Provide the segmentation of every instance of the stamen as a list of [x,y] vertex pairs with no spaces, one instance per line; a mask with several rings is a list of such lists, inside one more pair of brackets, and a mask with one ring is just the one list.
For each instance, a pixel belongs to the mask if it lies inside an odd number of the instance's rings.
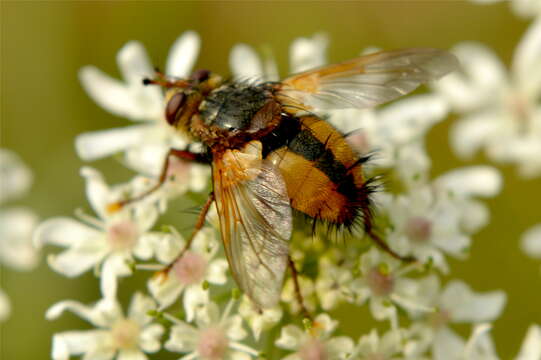
[[83,222],[87,224],[102,230],[105,228],[105,223],[101,221],[97,218],[91,216],[85,213],[81,208],[77,208],[74,213],[75,213],[75,217],[76,217]]

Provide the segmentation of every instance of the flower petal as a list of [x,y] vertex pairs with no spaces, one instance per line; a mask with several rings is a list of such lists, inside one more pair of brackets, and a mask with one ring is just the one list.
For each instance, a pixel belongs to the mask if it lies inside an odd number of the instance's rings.
[[302,342],[305,336],[302,330],[298,327],[294,325],[285,325],[281,330],[280,337],[275,341],[275,345],[279,347],[284,349],[293,350],[298,349]]
[[129,87],[120,81],[112,78],[94,66],[85,66],[79,70],[79,77],[83,87],[89,96],[99,105],[106,110],[117,116],[132,118],[134,114],[134,100],[131,95]]
[[241,80],[258,80],[264,78],[264,74],[261,62],[256,52],[249,46],[245,44],[238,44],[233,47],[230,54],[229,61],[234,77]]
[[530,17],[537,16],[541,14],[541,2],[538,0],[514,0],[510,2],[511,8],[512,8],[514,13],[521,17]]
[[32,182],[32,174],[30,170],[22,161],[16,153],[6,149],[0,149],[0,203],[3,203],[9,200],[17,198],[23,195],[29,188]]
[[111,197],[111,192],[102,175],[100,172],[90,167],[81,167],[80,175],[85,178],[86,184],[86,193],[88,201],[96,214],[102,219],[106,219],[108,215],[107,210],[107,205],[114,200]]
[[527,254],[533,257],[537,258],[541,258],[541,224],[537,224],[531,228],[526,231],[522,236],[521,243],[522,250]]
[[139,145],[143,142],[148,131],[153,125],[137,125],[91,132],[81,134],[76,137],[75,144],[76,150],[80,158],[86,161],[90,161],[112,155],[118,152],[125,151],[131,148]]
[[118,277],[124,277],[129,275],[133,272],[127,263],[128,257],[116,254],[111,254],[104,262],[101,270],[100,279],[100,287],[102,295],[105,299],[109,299],[113,300],[116,299],[117,295]]
[[541,358],[541,327],[537,325],[531,325],[528,330],[525,338],[520,350],[520,352],[514,360],[537,360]]
[[505,86],[507,82],[506,71],[503,65],[492,50],[480,43],[470,42],[464,42],[453,48],[453,53],[457,56],[461,64],[462,73],[456,72],[448,75],[433,84],[433,87],[449,101],[452,106],[461,112],[471,110],[494,100],[494,93]]
[[170,329],[170,336],[164,346],[167,350],[175,352],[188,352],[196,350],[198,337],[198,333],[197,329],[184,322],[180,321],[176,321],[174,326]]
[[160,339],[164,332],[165,331],[163,326],[158,324],[152,324],[145,327],[140,335],[139,345],[145,352],[149,353],[153,353],[159,351],[161,347],[161,343]]
[[186,314],[186,320],[191,322],[194,318],[196,310],[209,302],[209,291],[203,289],[202,284],[195,284],[187,287],[184,294],[183,299],[184,310]]
[[[140,173],[145,174],[148,176],[153,176],[157,178],[160,175],[166,155],[171,147],[164,138],[160,143],[148,142],[144,142],[135,147],[126,150],[125,161],[131,168]],[[148,136],[148,131],[146,135]]]
[[149,291],[159,304],[160,309],[164,309],[174,303],[178,298],[184,289],[184,285],[175,277],[175,275],[170,273],[166,276],[155,276],[150,279],[147,284]]
[[132,298],[128,312],[128,317],[136,322],[141,325],[144,325],[150,322],[152,319],[148,314],[149,311],[156,309],[156,304],[152,298],[141,293],[137,292]]
[[392,104],[380,111],[380,120],[382,125],[379,131],[383,132],[381,139],[390,140],[397,144],[405,144],[421,136],[434,124],[444,119],[449,110],[447,104],[441,97],[432,95],[418,95],[420,96],[411,97],[406,100],[399,101]]
[[437,332],[434,339],[432,352],[435,360],[453,360],[460,359],[463,353],[465,345],[465,341],[450,329],[446,327],[444,327]]
[[[516,49],[513,60],[513,71],[517,81],[522,90],[535,96],[539,96],[541,89],[541,17],[540,17],[530,25]],[[539,5],[540,11],[541,9],[541,5]]]
[[48,309],[45,316],[49,320],[53,320],[61,316],[64,311],[70,311],[94,325],[101,327],[106,327],[113,322],[122,316],[122,312],[118,303],[114,301],[104,299],[99,301],[93,306],[88,306],[76,301],[70,300],[61,301],[55,304]]
[[0,322],[3,322],[9,315],[11,311],[11,307],[9,299],[6,294],[1,288],[0,291]]
[[21,271],[30,270],[38,264],[39,257],[38,250],[32,243],[32,233],[36,227],[38,222],[37,216],[31,211],[25,208],[11,208],[0,211],[0,263]]
[[317,33],[310,38],[299,38],[294,41],[293,42],[290,47],[290,69],[292,73],[300,72],[321,66],[326,64],[326,52],[328,45],[328,36],[323,33]]
[[452,191],[454,195],[471,196],[492,197],[498,194],[501,190],[503,180],[501,174],[497,169],[490,166],[470,166],[451,171],[443,175],[436,179],[436,185],[448,191]]
[[493,291],[480,294],[474,293],[468,285],[460,281],[451,281],[442,292],[441,299],[441,307],[449,311],[452,321],[461,322],[482,322],[491,321],[498,317],[502,312],[506,302],[506,294],[502,291]]
[[129,349],[131,350],[120,350],[116,358],[116,360],[147,360],[147,356],[145,354],[138,350],[134,349]]
[[105,331],[101,330],[95,330],[91,331],[71,331],[53,335],[52,344],[52,360],[69,360],[71,355],[80,355],[88,352],[104,344],[104,339],[106,336]]
[[225,259],[219,259],[212,261],[209,265],[206,277],[207,281],[213,284],[224,284],[227,280],[227,276],[228,264]]
[[70,277],[75,277],[85,272],[101,261],[106,256],[109,251],[104,242],[99,239],[93,239],[89,242],[75,246],[59,254],[50,254],[47,259],[49,266],[56,271]]
[[185,78],[189,76],[198,55],[200,47],[200,39],[197,33],[193,31],[186,31],[175,41],[170,50],[168,55],[166,67],[166,74],[175,77]]
[[471,115],[458,120],[451,129],[449,137],[450,137],[451,146],[457,155],[465,159],[469,158],[492,138],[495,136],[498,129],[498,122],[494,119],[500,116],[493,111],[489,110],[475,113]]
[[154,76],[154,69],[150,59],[143,45],[137,41],[130,41],[121,48],[117,55],[117,62],[121,72],[128,85],[129,90],[133,105],[130,118],[137,120],[160,120],[163,116],[163,97],[161,89],[155,86],[144,86],[143,79]]
[[82,223],[66,217],[58,217],[49,219],[41,223],[34,232],[33,237],[33,241],[36,247],[40,247],[46,244],[50,244],[67,247],[90,241],[100,236],[101,232]]

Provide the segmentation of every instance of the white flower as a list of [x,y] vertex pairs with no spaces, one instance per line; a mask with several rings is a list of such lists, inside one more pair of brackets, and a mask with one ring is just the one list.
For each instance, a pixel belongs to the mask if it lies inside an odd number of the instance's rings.
[[258,355],[258,352],[239,342],[247,336],[246,332],[242,326],[242,318],[238,315],[229,315],[234,302],[230,301],[221,315],[218,306],[213,301],[206,304],[197,310],[195,318],[197,328],[166,313],[167,319],[173,322],[169,338],[165,344],[165,349],[175,352],[188,353],[181,358],[184,360],[201,359],[208,360],[246,360]]
[[32,180],[32,175],[30,170],[13,151],[5,149],[0,149],[0,203],[2,207],[0,211],[0,264],[6,265],[14,269],[21,270],[30,270],[36,266],[39,259],[38,252],[31,242],[32,237],[31,234],[37,224],[38,219],[34,212],[28,209],[21,207],[3,207],[4,203],[21,197],[29,190]]
[[47,312],[46,317],[50,320],[55,319],[67,310],[73,312],[98,328],[93,330],[69,331],[53,335],[52,356],[53,360],[68,360],[71,355],[84,355],[83,359],[94,359],[107,360],[111,359],[126,360],[139,360],[148,359],[144,353],[156,353],[160,348],[160,338],[165,330],[158,324],[152,324],[152,318],[146,314],[156,308],[152,299],[137,292],[132,299],[127,316],[124,315],[117,301],[112,299],[105,299],[101,300],[91,307],[87,306],[75,301],[62,301],[52,306]]
[[62,253],[48,256],[48,262],[51,268],[58,272],[70,277],[75,277],[92,268],[99,266],[101,279],[101,288],[103,296],[109,298],[116,298],[117,277],[130,275],[132,271],[129,265],[134,262],[134,256],[141,259],[150,259],[154,253],[153,244],[157,235],[148,232],[155,222],[158,214],[156,207],[142,201],[112,214],[108,212],[108,205],[119,200],[119,196],[127,190],[126,186],[118,188],[109,188],[105,183],[100,173],[90,168],[82,168],[81,173],[86,179],[87,192],[88,200],[99,218],[81,215],[85,222],[81,222],[68,218],[61,217],[47,220],[38,227],[34,235],[34,242],[40,245],[51,244],[69,248]]
[[423,311],[428,311],[427,303],[419,290],[421,287],[421,281],[405,278],[404,275],[415,269],[419,265],[415,264],[407,265],[402,267],[402,263],[376,248],[372,247],[368,252],[361,256],[360,263],[361,278],[355,280],[351,286],[351,292],[356,295],[355,302],[360,305],[369,300],[370,310],[375,319],[380,320],[389,319],[396,328],[397,313],[396,304],[410,312]]
[[[0,265],[21,271],[27,271],[36,267],[39,260],[39,252],[32,243],[32,233],[37,225],[38,219],[34,212],[26,208],[13,206],[5,207],[4,203],[21,198],[28,190],[32,181],[32,175],[30,170],[15,153],[9,150],[0,148],[0,206],[0,260]],[[0,288],[0,323],[9,316],[11,308],[8,296]]]
[[319,259],[319,267],[318,276],[315,282],[315,287],[322,309],[326,311],[333,309],[339,305],[343,300],[350,300],[351,296],[349,288],[353,280],[353,275],[350,268],[344,264],[338,265],[333,262],[329,256],[321,256]]
[[430,163],[424,148],[424,137],[431,127],[445,118],[449,110],[447,104],[439,96],[429,95],[419,95],[395,102],[380,109],[368,109],[364,110],[352,109],[334,110],[329,112],[329,122],[346,134],[348,142],[361,154],[374,154],[372,163],[380,167],[388,167],[396,166],[399,173],[406,183],[410,183],[413,177],[422,178],[428,170]]
[[472,323],[477,324],[494,321],[501,313],[506,302],[506,294],[502,291],[493,291],[479,294],[472,291],[468,285],[460,281],[450,281],[440,293],[440,286],[439,279],[435,276],[429,276],[423,283],[422,295],[436,311],[424,314],[427,328],[433,332],[432,350],[437,359],[455,359],[451,357],[446,357],[446,355],[461,353],[464,341],[448,326],[452,323]]
[[524,176],[533,176],[541,174],[541,106],[539,102],[541,95],[541,17],[530,26],[516,49],[510,73],[506,73],[504,66],[491,50],[478,43],[461,43],[453,50],[463,65],[463,74],[453,73],[433,85],[450,103],[455,110],[463,114],[452,130],[451,141],[454,149],[461,157],[470,157],[480,148],[484,148],[488,156],[495,161],[518,164],[520,173]]
[[0,148],[0,205],[10,200],[19,198],[27,192],[32,182],[32,175],[30,170],[22,161],[16,153],[6,149]]
[[11,310],[11,307],[9,299],[3,290],[0,287],[0,322],[4,321],[9,315]]
[[522,248],[524,252],[532,257],[541,258],[541,224],[537,224],[528,230],[523,234],[521,242]]
[[493,197],[500,193],[502,188],[503,180],[501,173],[496,169],[490,166],[469,166],[450,171],[440,176],[434,180],[433,185],[437,191],[448,196],[454,207],[460,211],[461,215],[461,227],[467,233],[474,233],[489,223],[489,211],[486,205],[474,198],[488,198]]
[[20,271],[27,271],[32,269],[38,264],[39,258],[39,254],[38,250],[32,243],[32,233],[38,224],[38,219],[34,212],[28,209],[20,207],[13,207],[0,210],[0,263]]
[[[155,73],[152,65],[142,44],[131,40],[118,53],[117,60],[124,82],[112,78],[93,66],[87,66],[81,69],[80,78],[83,86],[92,99],[108,111],[116,115],[128,118],[139,123],[131,126],[81,134],[76,138],[76,146],[79,156],[85,160],[92,160],[111,155],[118,152],[126,152],[125,159],[128,166],[140,172],[155,176],[159,174],[167,152],[171,148],[183,149],[187,143],[185,139],[180,138],[172,128],[166,123],[164,115],[164,96],[159,86],[143,86],[142,81],[145,77],[153,78]],[[167,61],[166,76],[187,78],[199,52],[200,40],[196,33],[189,31],[181,35],[171,47]]]
[[278,305],[272,308],[266,309],[257,309],[252,301],[245,295],[244,295],[238,310],[239,314],[248,324],[256,340],[258,341],[262,332],[268,330],[278,323],[282,317],[283,313],[282,308]]
[[[193,240],[190,247],[172,267],[168,274],[152,277],[148,283],[149,291],[158,302],[162,310],[175,302],[182,293],[184,306],[187,321],[192,321],[195,310],[199,305],[208,303],[208,290],[203,289],[203,283],[207,282],[211,284],[224,284],[227,280],[226,272],[228,268],[227,260],[215,257],[221,246],[215,238],[215,231],[208,227],[200,230]],[[166,265],[175,259],[185,246],[185,241],[179,233],[173,230],[173,236],[157,246],[157,256]]]
[[337,327],[338,323],[326,314],[319,314],[310,325],[306,331],[294,325],[287,325],[282,328],[280,336],[276,341],[275,345],[283,349],[296,351],[282,359],[284,360],[333,360],[346,359],[348,355],[353,351],[354,343],[350,338],[345,336],[331,337],[331,335]]
[[[230,54],[230,65],[234,77],[240,80],[278,81],[279,77],[276,65],[272,59],[268,58],[262,61],[254,50],[246,44],[237,44],[233,48]],[[290,45],[290,73],[294,73],[317,67],[326,64],[326,58],[325,54],[328,42],[327,35],[319,33],[310,38],[298,38]]]
[[531,325],[527,332],[526,336],[521,347],[520,351],[515,360],[537,360],[541,359],[541,327],[538,325]]
[[383,360],[388,359],[396,359],[398,355],[402,353],[403,345],[403,338],[399,330],[393,330],[389,331],[380,337],[376,329],[374,329],[367,335],[363,336],[359,339],[359,343],[348,358],[349,359],[379,359]]
[[501,189],[501,176],[495,169],[485,166],[478,166],[454,170],[439,177],[431,184],[420,185],[411,189],[407,193],[393,196],[381,192],[377,197],[378,201],[388,214],[391,225],[391,230],[387,236],[393,248],[403,255],[412,255],[419,260],[426,263],[430,259],[436,267],[445,272],[449,270],[443,253],[447,253],[455,257],[462,258],[469,249],[470,243],[469,234],[477,230],[488,222],[488,210],[484,204],[472,198],[474,196],[495,196]]
[[446,343],[440,345],[440,347],[436,347],[433,351],[434,360],[500,360],[496,353],[494,345],[489,333],[491,326],[488,324],[480,324],[475,326],[467,342],[456,334],[446,330]]

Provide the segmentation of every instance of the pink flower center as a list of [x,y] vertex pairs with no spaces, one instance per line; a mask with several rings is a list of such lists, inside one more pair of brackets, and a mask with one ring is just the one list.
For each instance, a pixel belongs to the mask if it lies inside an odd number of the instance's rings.
[[319,339],[311,338],[303,344],[299,350],[299,357],[303,360],[328,360],[328,355],[324,345]]
[[389,295],[392,291],[394,287],[394,279],[390,273],[384,273],[380,268],[376,266],[371,269],[368,273],[366,278],[368,285],[373,293],[377,296],[385,296]]
[[432,231],[432,222],[424,217],[418,216],[414,216],[409,219],[406,225],[405,232],[409,239],[415,242],[422,243],[427,241],[430,239]]
[[227,350],[229,346],[229,341],[223,329],[219,327],[210,327],[200,332],[197,348],[198,353],[203,359],[208,360],[219,360],[224,358]]
[[132,221],[128,220],[123,220],[112,225],[108,228],[107,233],[107,238],[112,249],[115,250],[121,250],[130,249],[136,244],[138,237],[138,230],[136,226]]
[[532,114],[534,110],[530,104],[526,96],[517,91],[509,96],[507,100],[511,112],[518,124],[518,130],[522,133],[527,133],[531,124],[530,119],[534,119],[533,118]]
[[207,266],[207,262],[201,255],[188,251],[186,251],[182,257],[177,261],[173,267],[173,272],[177,277],[182,284],[188,285],[196,283],[202,281],[206,273]]
[[191,166],[189,162],[183,160],[173,156],[169,158],[169,163],[167,171],[167,178],[174,182],[178,184],[182,184],[186,182],[189,178],[189,171]]
[[141,329],[139,324],[132,320],[128,319],[123,319],[116,322],[112,328],[111,334],[113,341],[113,345],[115,349],[131,349],[136,347],[138,343],[140,331]]
[[346,140],[358,153],[363,154],[368,154],[370,151],[370,144],[368,139],[365,133],[358,131],[348,136],[347,136]]

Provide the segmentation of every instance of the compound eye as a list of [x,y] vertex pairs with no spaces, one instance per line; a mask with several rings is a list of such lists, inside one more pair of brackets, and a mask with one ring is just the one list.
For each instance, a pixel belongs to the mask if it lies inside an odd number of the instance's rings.
[[184,104],[185,100],[186,97],[184,93],[179,92],[172,96],[168,103],[167,102],[165,114],[167,122],[172,126],[175,124],[177,118],[177,114],[178,112]]

